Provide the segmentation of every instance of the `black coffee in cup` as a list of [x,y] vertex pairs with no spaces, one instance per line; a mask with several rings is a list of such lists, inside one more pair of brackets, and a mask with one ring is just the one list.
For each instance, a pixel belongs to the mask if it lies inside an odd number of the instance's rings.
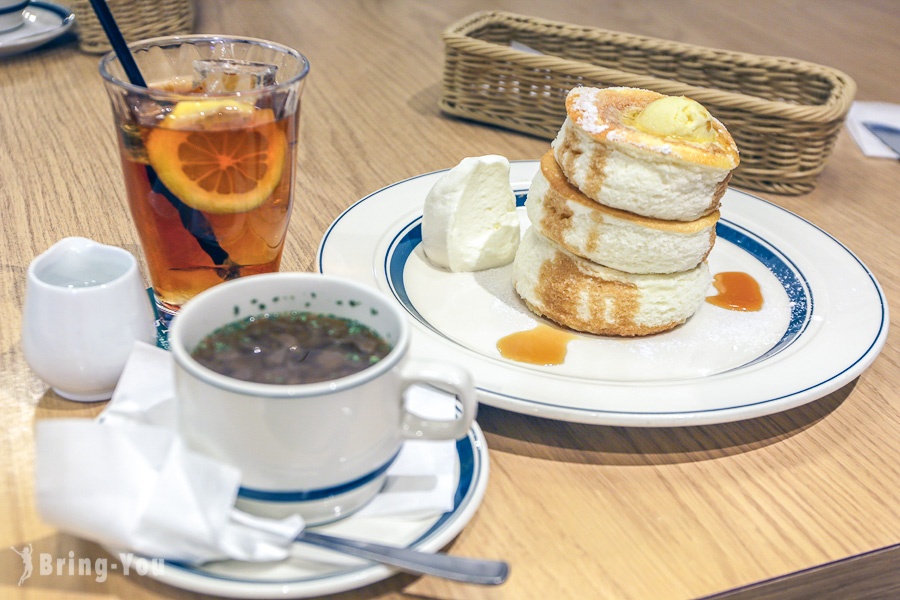
[[312,383],[337,379],[359,372],[376,363],[390,352],[391,346],[369,327],[357,321],[335,316],[309,312],[292,311],[251,317],[221,327],[204,338],[191,352],[191,356],[204,366],[218,373],[241,380],[260,383],[286,385]]

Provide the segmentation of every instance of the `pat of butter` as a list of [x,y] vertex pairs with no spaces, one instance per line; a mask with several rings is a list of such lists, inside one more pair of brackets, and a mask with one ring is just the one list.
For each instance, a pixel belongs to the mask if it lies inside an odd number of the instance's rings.
[[663,137],[674,137],[698,142],[715,140],[716,135],[712,122],[712,118],[708,111],[699,103],[686,97],[667,96],[652,102],[634,117],[633,125],[644,132]]
[[520,234],[515,199],[509,180],[509,161],[503,156],[489,155],[480,157],[467,157],[446,173],[437,181],[426,197],[422,225],[422,242],[426,256],[434,263],[455,272],[479,271],[511,263],[519,245]]

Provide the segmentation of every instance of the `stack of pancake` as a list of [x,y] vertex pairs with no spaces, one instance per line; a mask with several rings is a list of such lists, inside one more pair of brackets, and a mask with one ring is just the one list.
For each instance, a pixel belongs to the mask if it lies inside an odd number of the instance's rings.
[[719,203],[739,158],[736,145],[724,126],[695,101],[632,88],[578,88],[571,90],[566,101],[567,118],[533,180],[525,206],[532,225],[521,242],[514,261],[514,283],[517,291],[532,311],[575,330],[604,335],[638,336],[661,332],[681,324],[697,311],[707,293],[712,280],[705,259],[714,245]]

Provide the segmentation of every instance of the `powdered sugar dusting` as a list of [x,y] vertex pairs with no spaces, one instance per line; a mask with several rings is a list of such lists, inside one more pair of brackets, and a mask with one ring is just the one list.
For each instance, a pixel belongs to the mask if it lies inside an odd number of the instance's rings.
[[670,144],[662,142],[658,142],[651,144],[643,143],[639,137],[619,129],[610,132],[607,136],[607,140],[626,144],[649,151],[667,155],[673,154],[674,150]]
[[601,121],[597,100],[597,93],[599,90],[595,88],[576,88],[570,92],[569,96],[571,100],[571,107],[574,112],[580,113],[580,118],[575,119],[579,126],[586,132],[592,134],[599,134],[609,129],[609,126]]

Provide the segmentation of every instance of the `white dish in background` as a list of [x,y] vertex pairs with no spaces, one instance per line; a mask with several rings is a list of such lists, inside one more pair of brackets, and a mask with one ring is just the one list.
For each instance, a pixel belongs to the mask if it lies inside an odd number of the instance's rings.
[[[511,284],[511,265],[477,273],[452,273],[430,264],[420,248],[423,198],[444,171],[400,181],[360,200],[336,219],[320,243],[317,261],[320,272],[348,277],[384,290],[406,309],[413,321],[413,356],[454,362],[472,371],[482,403],[517,412],[576,422],[628,426],[681,426],[721,423],[772,414],[813,401],[848,383],[870,365],[886,342],[889,320],[886,300],[874,276],[850,250],[816,226],[776,205],[732,188],[723,197],[717,242],[708,260],[712,272],[745,271],[760,283],[765,302],[761,312],[734,312],[705,303],[685,325],[663,334],[634,339],[580,335],[570,344],[565,363],[558,366],[534,366],[503,359],[495,347],[499,338],[531,328],[541,321],[524,306]],[[512,162],[510,179],[521,206],[538,161]],[[529,225],[523,208],[519,208],[523,227]]]
[[[394,569],[307,544],[296,543],[290,559],[276,563],[251,563],[235,561],[217,562],[198,567],[165,561],[160,568],[148,569],[148,576],[175,587],[195,592],[230,598],[309,598],[355,589],[384,579],[396,573]],[[474,515],[482,500],[487,486],[489,467],[487,446],[482,431],[474,423],[467,436],[456,443],[456,481],[453,510],[438,516],[423,518],[399,516],[361,516],[357,514],[314,530],[336,536],[404,547],[414,547],[425,552],[436,552],[452,541]]]
[[35,48],[60,36],[72,27],[75,21],[75,14],[67,8],[50,2],[39,1],[30,3],[24,11],[25,22],[15,29],[0,34],[0,56],[5,56],[22,53]]

